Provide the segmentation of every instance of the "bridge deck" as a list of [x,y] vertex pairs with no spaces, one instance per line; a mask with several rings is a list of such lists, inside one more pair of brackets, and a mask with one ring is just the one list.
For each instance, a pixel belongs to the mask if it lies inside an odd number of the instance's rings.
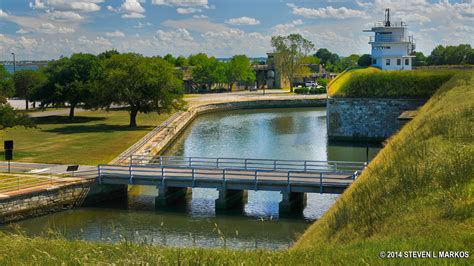
[[239,167],[231,168],[216,164],[211,168],[209,163],[207,167],[203,166],[195,166],[188,162],[185,166],[179,164],[170,166],[161,164],[150,163],[146,164],[143,163],[126,166],[122,165],[99,165],[99,179],[101,183],[108,184],[125,184],[158,186],[179,187],[190,187],[245,190],[288,191],[297,192],[334,193],[341,193],[353,182],[357,175],[354,171],[337,169],[330,165],[331,172],[327,169],[318,170],[301,170],[285,169],[272,161],[271,169],[259,169]]

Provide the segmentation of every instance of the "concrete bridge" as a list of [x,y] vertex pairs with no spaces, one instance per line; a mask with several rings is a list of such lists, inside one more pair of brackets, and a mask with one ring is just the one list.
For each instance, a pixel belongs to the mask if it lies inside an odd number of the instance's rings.
[[365,167],[365,163],[359,162],[324,161],[294,160],[243,159],[233,158],[179,157],[165,157],[131,156],[129,165],[102,164],[98,166],[98,179],[100,184],[137,185],[156,186],[159,192],[155,202],[159,207],[184,199],[188,188],[211,188],[219,190],[219,196],[216,202],[216,209],[227,209],[239,205],[244,199],[246,190],[265,191],[280,191],[283,197],[280,206],[280,212],[286,212],[305,206],[305,193],[342,193],[357,177]]

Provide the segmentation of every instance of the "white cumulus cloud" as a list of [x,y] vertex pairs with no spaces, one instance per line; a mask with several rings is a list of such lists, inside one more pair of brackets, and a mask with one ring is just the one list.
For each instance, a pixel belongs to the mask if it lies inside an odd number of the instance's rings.
[[8,14],[1,9],[0,10],[0,17],[8,17]]
[[126,35],[122,32],[117,30],[113,32],[107,32],[105,33],[107,37],[123,37]]
[[208,0],[152,0],[152,4],[157,5],[179,6],[187,7],[198,6],[208,6]]
[[346,7],[335,8],[331,6],[324,7],[320,8],[313,8],[299,7],[294,4],[290,3],[286,5],[292,9],[292,14],[302,16],[308,18],[322,18],[343,19],[356,17],[363,18],[367,17],[367,15],[364,11],[346,8]]
[[177,8],[176,10],[178,14],[187,14],[198,13],[202,12],[202,9],[198,8],[188,7],[190,8]]
[[70,10],[82,12],[93,12],[98,11],[102,8],[99,4],[104,2],[106,0],[35,0],[29,3],[29,6],[34,9],[50,9],[66,11]]
[[233,25],[256,25],[260,24],[260,21],[254,18],[247,17],[243,16],[245,17],[235,18],[233,18],[226,21],[226,23]]

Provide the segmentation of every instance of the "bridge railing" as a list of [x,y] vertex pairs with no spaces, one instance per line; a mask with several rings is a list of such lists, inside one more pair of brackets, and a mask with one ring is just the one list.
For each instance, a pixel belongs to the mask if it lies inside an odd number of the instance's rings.
[[260,159],[226,158],[196,157],[168,156],[157,156],[157,157],[137,155],[132,155],[130,161],[131,165],[164,166],[172,166],[193,168],[200,167],[218,169],[246,169],[271,170],[275,171],[279,170],[290,171],[306,171],[329,172],[337,173],[338,172],[352,173],[356,171],[361,171],[365,166],[365,162],[337,161],[324,161],[302,160],[282,160]]
[[103,179],[108,177],[122,180],[128,184],[136,184],[136,181],[144,181],[152,185],[160,185],[165,186],[167,182],[175,181],[184,182],[188,182],[190,187],[195,187],[196,182],[205,181],[215,183],[219,183],[224,186],[229,183],[233,183],[253,185],[256,191],[259,185],[266,183],[273,185],[282,185],[291,190],[291,186],[297,185],[314,186],[318,186],[322,194],[322,190],[325,185],[349,186],[355,180],[359,173],[357,171],[351,174],[343,175],[332,172],[299,171],[295,170],[286,171],[280,170],[248,169],[231,169],[227,168],[223,169],[211,168],[192,168],[180,166],[169,166],[131,165],[127,166],[123,165],[99,165],[98,170],[99,182],[104,183]]

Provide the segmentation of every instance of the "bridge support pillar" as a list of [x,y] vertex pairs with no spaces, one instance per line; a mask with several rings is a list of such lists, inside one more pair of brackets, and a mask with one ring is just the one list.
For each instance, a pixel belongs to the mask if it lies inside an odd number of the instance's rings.
[[284,191],[280,193],[282,194],[282,200],[279,204],[279,212],[290,212],[295,210],[299,210],[303,209],[306,204],[306,195],[305,193],[295,192],[290,192]]
[[220,190],[219,191],[219,196],[215,201],[215,206],[216,210],[225,210],[234,208],[239,207],[241,207],[247,194],[245,190],[238,190],[222,189]]
[[158,197],[156,197],[155,202],[155,206],[159,207],[160,206],[166,206],[174,204],[180,202],[184,202],[186,198],[187,190],[189,189],[185,188],[173,187],[158,187]]

